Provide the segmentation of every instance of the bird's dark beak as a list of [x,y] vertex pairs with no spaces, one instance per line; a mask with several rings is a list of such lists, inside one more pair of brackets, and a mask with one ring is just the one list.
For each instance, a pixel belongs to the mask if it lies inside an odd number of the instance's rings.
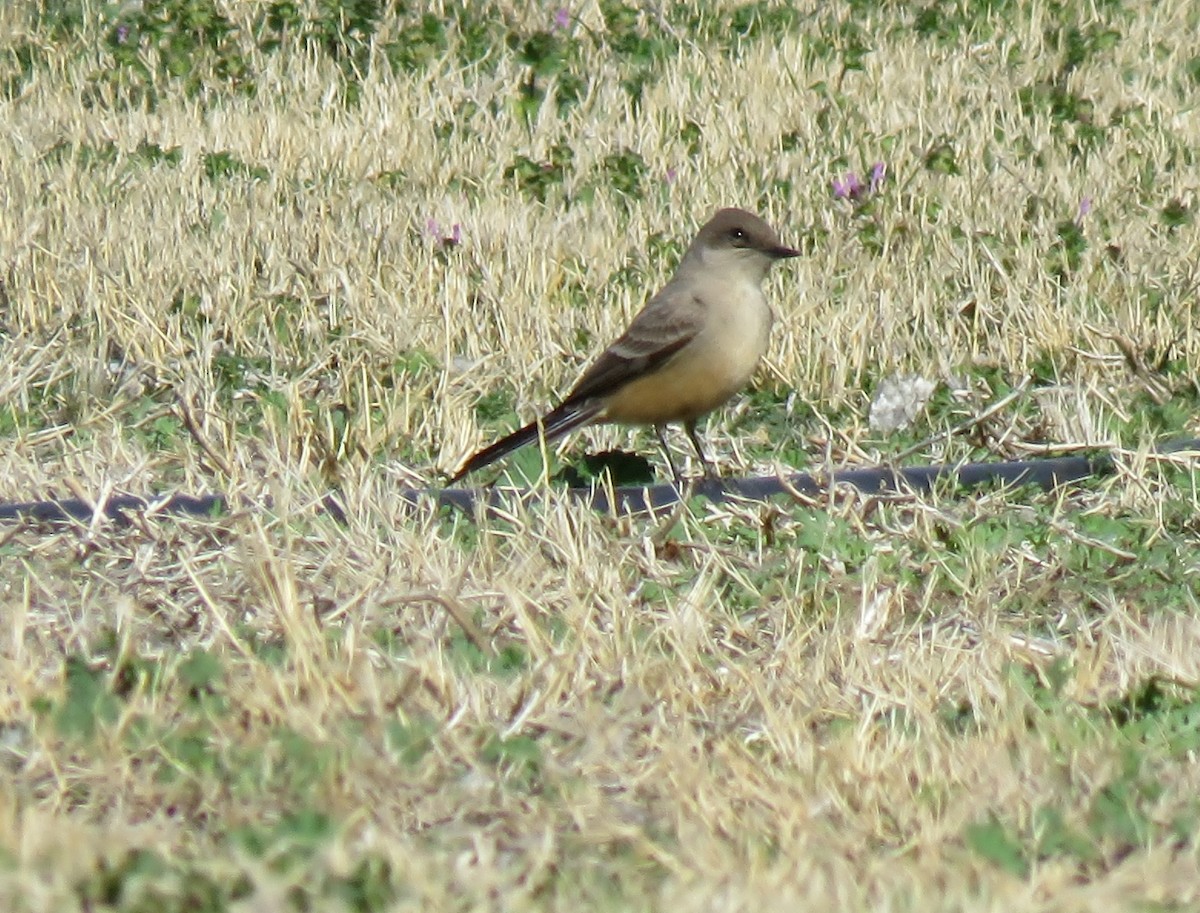
[[768,254],[774,259],[783,259],[797,257],[802,253],[798,250],[784,246],[779,245],[769,249]]

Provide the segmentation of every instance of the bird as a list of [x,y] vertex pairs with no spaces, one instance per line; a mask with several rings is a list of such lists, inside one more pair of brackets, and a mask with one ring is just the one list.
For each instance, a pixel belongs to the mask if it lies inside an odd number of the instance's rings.
[[774,262],[799,256],[800,251],[784,245],[774,229],[759,216],[739,208],[724,208],[716,212],[699,230],[668,283],[643,306],[620,337],[596,357],[556,408],[471,456],[450,479],[450,485],[539,438],[550,442],[586,424],[601,422],[653,426],[677,484],[682,481],[663,437],[663,427],[672,422],[682,423],[708,478],[714,475],[697,433],[697,420],[722,405],[746,385],[765,352],[774,317],[761,286]]

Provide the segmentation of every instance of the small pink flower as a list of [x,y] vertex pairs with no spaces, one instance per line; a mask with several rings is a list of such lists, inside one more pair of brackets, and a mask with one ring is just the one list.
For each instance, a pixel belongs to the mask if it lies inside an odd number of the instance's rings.
[[437,220],[430,218],[426,222],[426,233],[433,241],[443,247],[450,247],[459,246],[464,238],[461,223],[454,223],[451,227],[449,235],[445,234]]
[[874,194],[879,191],[886,177],[886,165],[882,162],[877,162],[872,166],[868,189],[868,194]]
[[559,31],[564,30],[570,25],[570,13],[568,9],[564,7],[557,10],[554,16],[553,23],[553,28]]
[[847,172],[843,178],[832,180],[832,191],[835,199],[843,199],[858,203],[875,194],[881,190],[887,175],[887,165],[882,162],[877,162],[871,167],[866,183],[854,172]]
[[1077,216],[1075,220],[1076,227],[1082,227],[1083,222],[1092,209],[1093,202],[1091,197],[1084,196],[1080,201]]
[[677,180],[677,171],[674,167],[670,167],[665,171],[664,180],[667,185],[672,185]]
[[856,200],[860,198],[865,188],[858,176],[850,171],[842,180],[834,179],[832,183],[833,194],[836,199],[843,199]]

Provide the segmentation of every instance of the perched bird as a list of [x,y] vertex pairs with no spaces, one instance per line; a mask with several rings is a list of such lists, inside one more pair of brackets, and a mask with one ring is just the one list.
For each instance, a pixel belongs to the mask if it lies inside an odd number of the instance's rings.
[[451,483],[541,437],[548,442],[591,422],[653,425],[677,482],[681,479],[663,439],[662,427],[671,422],[682,422],[708,477],[713,475],[697,434],[697,420],[724,403],[746,385],[766,349],[773,316],[760,287],[774,261],[799,255],[799,251],[783,245],[774,230],[758,216],[740,209],[728,208],[718,211],[699,231],[668,284],[648,301],[623,334],[592,363],[557,408],[472,456],[452,478]]

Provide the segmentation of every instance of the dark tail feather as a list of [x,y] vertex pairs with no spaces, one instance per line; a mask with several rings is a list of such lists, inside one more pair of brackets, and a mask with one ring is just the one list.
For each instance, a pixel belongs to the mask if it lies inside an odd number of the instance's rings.
[[542,418],[528,424],[472,456],[448,482],[454,484],[470,473],[492,463],[519,448],[542,437],[548,442],[552,441],[589,422],[596,416],[602,407],[599,403],[582,404],[563,404]]

